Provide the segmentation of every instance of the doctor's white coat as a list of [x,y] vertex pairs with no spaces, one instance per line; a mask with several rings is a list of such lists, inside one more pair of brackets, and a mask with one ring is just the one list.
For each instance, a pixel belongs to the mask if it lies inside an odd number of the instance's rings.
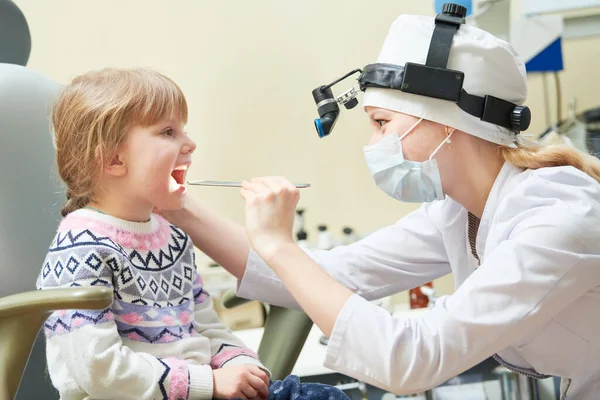
[[[325,366],[397,394],[420,392],[440,384],[497,353],[505,363],[523,371],[562,377],[569,385],[567,399],[600,399],[600,185],[589,176],[572,167],[559,167],[525,171],[505,163],[488,198],[476,238],[476,248],[480,263],[472,254],[468,239],[468,212],[452,199],[426,204],[393,225],[378,231],[357,243],[327,251],[314,251],[308,253],[327,272],[356,293],[346,303],[336,323],[327,348]],[[396,318],[368,301],[388,296],[423,284],[451,272],[455,275],[455,294],[440,298],[433,309],[420,318]],[[277,277],[255,253],[251,251],[245,275],[239,284],[238,296],[298,309],[297,304]]]

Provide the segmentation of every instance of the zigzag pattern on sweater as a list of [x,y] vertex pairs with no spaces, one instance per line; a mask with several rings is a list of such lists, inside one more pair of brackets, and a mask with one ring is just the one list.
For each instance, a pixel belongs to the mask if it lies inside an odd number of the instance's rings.
[[49,249],[50,253],[63,251],[83,246],[103,246],[111,249],[127,257],[132,264],[139,270],[160,271],[170,268],[182,255],[188,244],[188,237],[182,230],[172,225],[170,225],[170,239],[166,250],[158,249],[155,255],[155,251],[139,251],[134,249],[128,254],[123,247],[119,245],[107,236],[99,235],[88,229],[84,229],[76,233],[72,230],[64,232],[58,232]]
[[167,390],[165,386],[165,382],[167,379],[171,370],[171,369],[168,364],[165,363],[161,358],[157,358],[160,363],[165,367],[165,370],[158,382],[161,393],[163,396],[163,400],[169,400],[169,398]]
[[[109,247],[110,240],[88,231],[63,233],[60,240],[54,240],[61,245],[52,245],[53,251],[48,253],[41,272],[38,286],[49,287],[61,287],[95,285],[113,286],[115,290],[115,297],[133,304],[163,308],[187,303],[193,293],[194,265],[194,254],[191,241],[177,228],[171,230],[173,238],[168,246],[168,250],[159,249],[143,255],[144,251],[131,250],[133,259],[143,257],[144,266],[140,268],[133,264],[127,250],[117,245]],[[155,262],[166,262],[168,265],[156,268],[145,268]],[[106,245],[102,246],[89,242],[94,238]]]
[[75,233],[71,230],[64,232],[57,232],[55,237],[49,248],[49,253],[61,251],[79,246],[104,246],[114,250],[120,253],[124,253],[123,248],[117,244],[110,238],[106,236],[96,234],[88,229]]
[[119,334],[123,337],[133,341],[153,344],[156,343],[172,343],[177,341],[195,336],[197,336],[193,322],[186,325],[187,326],[165,327],[153,327],[133,326],[117,321],[116,322]]
[[115,320],[114,319],[114,314],[111,309],[100,310],[102,311],[87,310],[67,311],[63,310],[54,312],[46,321],[44,324],[44,330],[47,337],[65,334],[70,332],[75,329],[78,329],[86,325],[94,325]]
[[141,251],[133,250],[129,253],[129,260],[138,270],[161,271],[170,268],[182,255],[187,246],[188,241],[188,237],[183,231],[172,225],[170,227],[171,230],[170,239],[168,246],[168,253],[159,248],[158,255],[155,255],[153,251],[147,251],[144,257]]

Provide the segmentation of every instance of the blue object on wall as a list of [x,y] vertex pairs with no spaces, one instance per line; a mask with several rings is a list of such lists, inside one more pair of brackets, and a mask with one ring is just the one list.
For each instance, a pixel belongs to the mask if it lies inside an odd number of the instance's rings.
[[471,15],[472,9],[472,0],[434,0],[435,13],[438,14],[442,12],[442,10],[443,4],[448,3],[452,3],[461,5],[467,8],[467,16]]
[[562,52],[562,41],[560,37],[526,63],[526,69],[528,73],[535,72],[553,72],[564,70]]

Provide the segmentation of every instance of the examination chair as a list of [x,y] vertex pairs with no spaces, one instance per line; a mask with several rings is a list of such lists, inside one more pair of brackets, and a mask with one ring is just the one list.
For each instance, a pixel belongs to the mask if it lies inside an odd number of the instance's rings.
[[[55,171],[53,145],[48,116],[52,100],[59,89],[59,85],[41,74],[18,64],[0,63],[0,271],[1,275],[0,284],[0,400],[24,399],[59,399],[46,372],[46,364],[44,336],[40,328],[52,311],[59,309],[104,309],[112,303],[112,290],[103,288],[75,288],[36,292],[35,284],[45,256],[56,230],[65,195]],[[4,25],[0,16],[0,32]]]
[[[290,375],[312,327],[313,323],[306,313],[300,311],[269,305],[262,338],[258,350],[258,355],[261,361],[271,372],[271,380],[280,380]],[[224,293],[221,299],[225,308],[233,308],[250,301],[236,296],[235,291],[229,291]]]
[[12,1],[0,0],[0,272],[2,277],[0,281],[0,400],[25,399],[59,399],[46,373],[44,338],[40,328],[52,310],[74,308],[105,309],[113,299],[110,290],[73,288],[42,292],[35,290],[35,283],[46,253],[56,229],[64,194],[54,171],[53,147],[48,118],[51,101],[59,87],[57,83],[25,67],[29,58],[31,46],[30,32],[24,15]]
[[[38,291],[30,291],[0,298],[0,399],[5,400],[15,399],[34,343],[42,325],[53,311],[65,309],[105,309],[112,303],[113,295],[111,288],[101,287],[90,287],[88,288],[74,288]],[[38,387],[38,395],[43,392],[42,388]],[[48,398],[49,392],[45,392],[44,398]],[[1,265],[0,270],[9,269]],[[23,398],[31,398],[24,395]]]

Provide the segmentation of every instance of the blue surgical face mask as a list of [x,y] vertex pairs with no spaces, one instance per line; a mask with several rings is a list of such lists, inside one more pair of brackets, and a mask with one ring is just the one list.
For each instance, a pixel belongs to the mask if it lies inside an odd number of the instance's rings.
[[422,118],[401,136],[396,133],[387,135],[375,144],[364,147],[364,155],[370,171],[378,187],[390,196],[404,202],[419,203],[445,199],[438,166],[434,156],[444,143],[448,142],[453,132],[436,148],[427,161],[417,162],[405,160],[402,151],[401,140],[415,128],[422,120]]

